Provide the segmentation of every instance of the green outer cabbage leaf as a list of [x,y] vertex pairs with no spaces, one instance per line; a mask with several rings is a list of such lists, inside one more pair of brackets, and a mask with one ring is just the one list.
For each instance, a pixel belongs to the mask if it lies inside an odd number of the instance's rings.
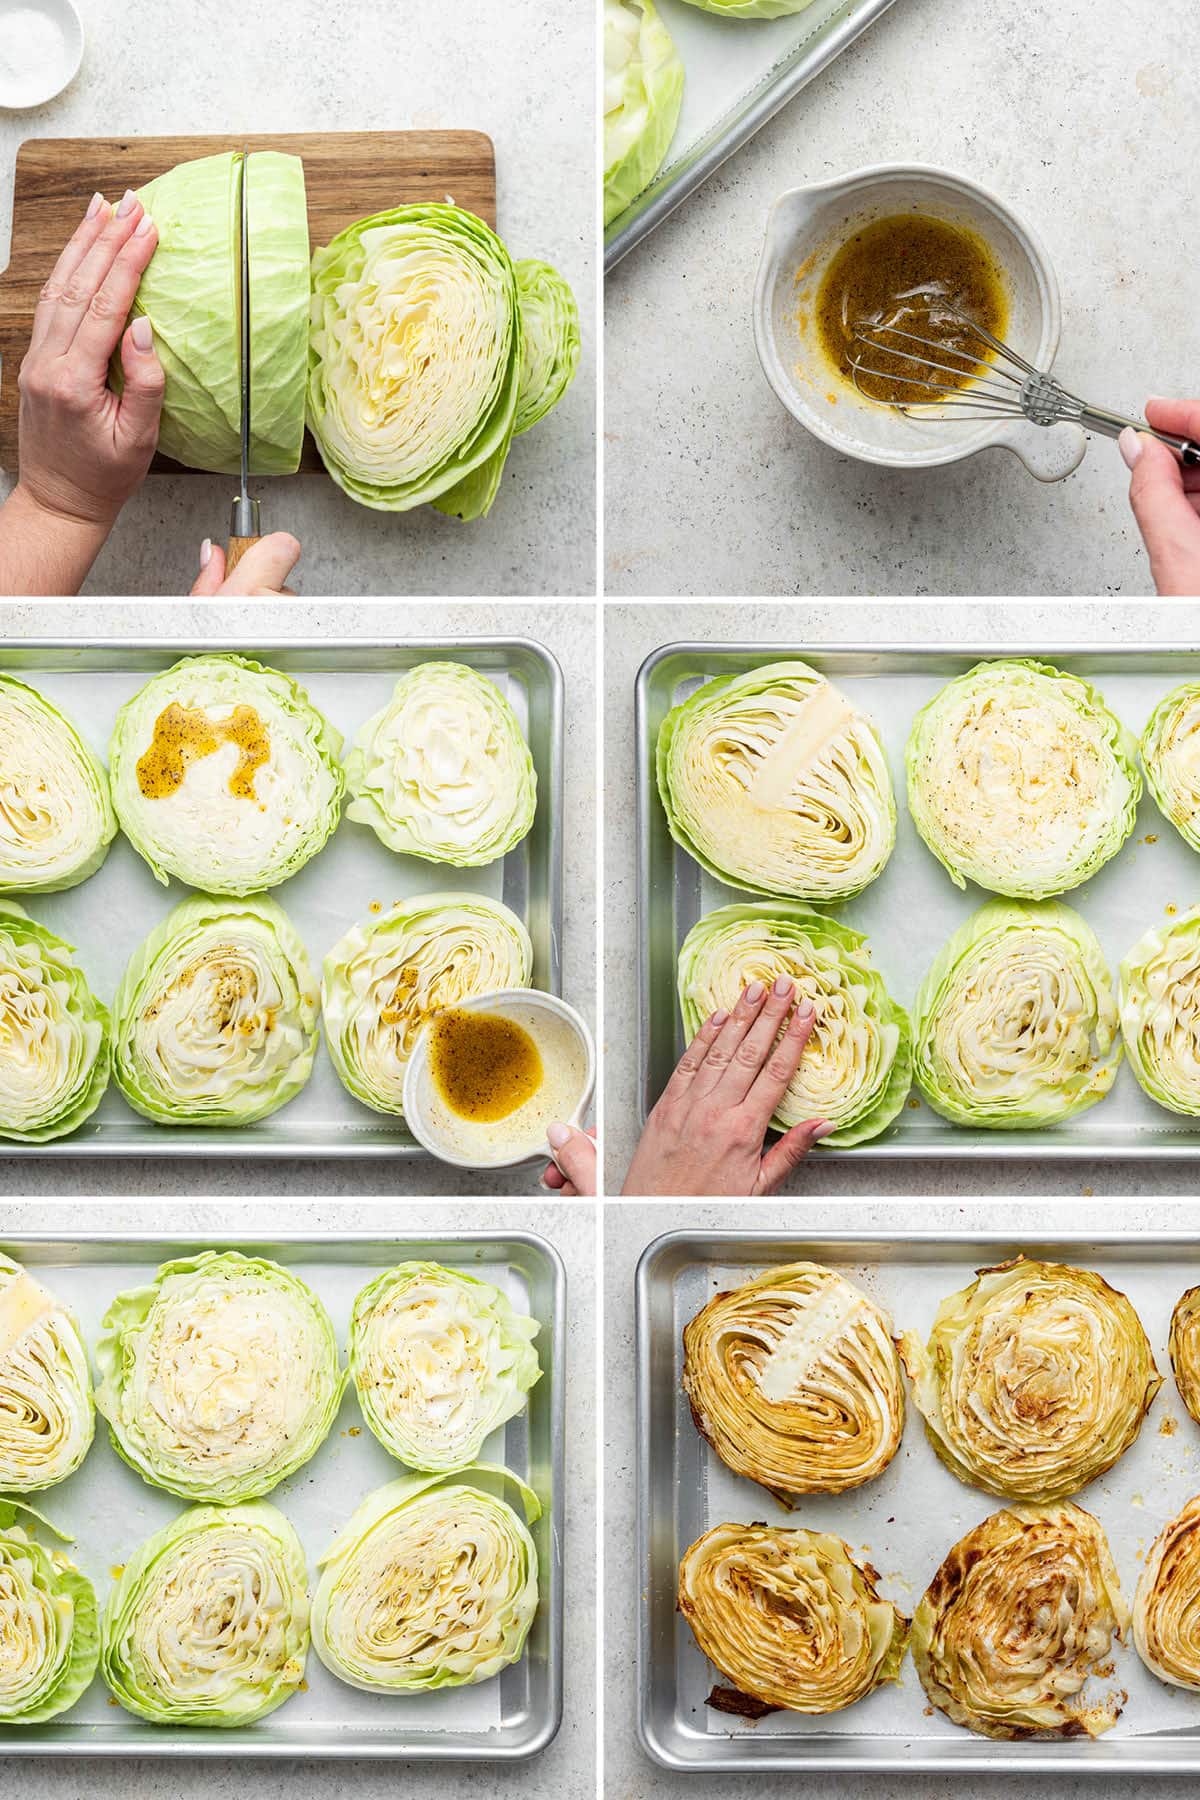
[[269,1260],[233,1252],[208,1251],[162,1264],[151,1283],[117,1294],[104,1315],[96,1352],[98,1410],[108,1420],[113,1448],[149,1484],[188,1499],[232,1504],[261,1497],[307,1462],[327,1436],[337,1415],[348,1375],[339,1366],[335,1329],[320,1298],[293,1272]]
[[46,1142],[74,1131],[97,1109],[109,1081],[109,1012],[93,995],[83,973],[73,961],[73,946],[30,918],[17,902],[0,899],[0,1137],[34,1143]]
[[[186,658],[150,679],[118,712],[110,747],[112,795],[122,830],[164,886],[171,876],[212,894],[251,895],[286,881],[319,851],[338,826],[344,779],[339,760],[343,740],[291,677],[237,654],[214,654]],[[136,764],[152,743],[156,719],[172,703],[203,709],[211,718],[228,719],[238,704],[253,706],[270,731],[270,760],[255,773],[254,800],[232,795],[228,781],[237,753],[228,745],[187,765],[182,783],[168,797],[146,798],[140,791]]]
[[507,1483],[517,1488],[530,1524],[542,1513],[537,1496],[508,1469],[477,1463],[453,1476],[409,1476],[369,1493],[319,1563],[321,1573],[312,1612],[313,1646],[324,1665],[341,1680],[367,1692],[411,1693],[465,1685],[489,1679],[520,1658],[538,1605],[538,1560],[533,1538],[512,1507],[500,1496]]
[[358,1293],[352,1310],[348,1349],[350,1371],[366,1423],[388,1451],[412,1469],[433,1473],[452,1472],[476,1462],[487,1435],[523,1410],[541,1371],[533,1341],[539,1332],[538,1320],[518,1313],[502,1290],[469,1274],[431,1262],[408,1262],[384,1271]]
[[1122,1035],[1131,1067],[1143,1090],[1160,1105],[1184,1116],[1200,1117],[1200,908],[1196,906],[1160,927],[1150,927],[1120,963],[1120,1006]]
[[1200,851],[1200,682],[1192,681],[1177,686],[1157,705],[1144,730],[1140,748],[1147,785],[1160,811],[1194,850]]
[[687,0],[688,3],[723,18],[734,19],[771,19],[798,14],[812,4],[814,0]]
[[609,225],[647,188],[663,163],[677,125],[683,96],[684,68],[673,41],[651,0],[605,0],[604,157],[604,225]]
[[43,694],[7,673],[0,673],[0,780],[6,799],[0,810],[0,892],[59,892],[81,883],[102,866],[117,828],[105,769],[68,718]]
[[101,1673],[112,1694],[126,1710],[155,1723],[226,1728],[246,1726],[282,1705],[302,1684],[309,1639],[309,1608],[305,1554],[293,1526],[272,1504],[260,1502],[246,1505],[192,1507],[144,1542],[127,1564],[109,1596],[101,1625]]
[[913,1008],[915,1080],[931,1107],[952,1122],[983,1129],[1030,1129],[1056,1124],[1095,1104],[1109,1091],[1122,1055],[1117,1008],[1103,951],[1093,931],[1077,912],[1057,901],[1024,902],[992,899],[965,921],[940,951],[920,987]]
[[531,830],[536,810],[537,779],[532,757],[513,708],[494,683],[474,669],[452,662],[425,662],[400,677],[388,703],[362,725],[346,763],[346,787],[352,798],[346,817],[370,826],[390,850],[464,868],[494,862],[515,847]]
[[867,938],[840,923],[796,904],[778,901],[728,905],[701,918],[688,934],[680,950],[678,970],[679,1000],[685,1035],[690,1040],[714,1009],[732,1010],[743,987],[757,978],[769,989],[778,975],[787,974],[796,982],[797,998],[807,998],[815,1008],[814,1028],[798,1070],[771,1123],[780,1132],[811,1118],[829,1119],[837,1129],[822,1141],[834,1147],[849,1147],[878,1136],[903,1108],[911,1084],[911,1031],[907,1012],[892,999],[871,960]]
[[95,1418],[91,1376],[83,1337],[73,1312],[17,1262],[0,1253],[0,1487],[11,1493],[27,1493],[47,1488],[70,1476],[82,1465],[94,1436]]
[[58,1549],[48,1549],[39,1543],[25,1520],[30,1518],[67,1543],[73,1541],[31,1508],[6,1499],[0,1501],[0,1636],[5,1648],[0,1660],[0,1724],[26,1726],[43,1723],[71,1708],[90,1685],[99,1660],[100,1638],[97,1599],[90,1580]]
[[569,284],[551,265],[536,259],[523,259],[514,263],[522,328],[523,358],[513,436],[523,434],[550,412],[562,398],[576,374],[581,346],[578,306]]
[[350,497],[376,510],[404,511],[426,502],[463,519],[484,515],[494,499],[514,429],[524,353],[516,275],[505,245],[478,217],[450,204],[398,207],[354,223],[313,255],[308,367],[308,422],[327,470]]
[[281,908],[265,895],[241,900],[198,895],[179,904],[132,955],[113,1002],[113,1076],[130,1104],[147,1117],[167,1125],[244,1125],[266,1117],[296,1097],[311,1075],[318,1039],[318,992],[303,941]]

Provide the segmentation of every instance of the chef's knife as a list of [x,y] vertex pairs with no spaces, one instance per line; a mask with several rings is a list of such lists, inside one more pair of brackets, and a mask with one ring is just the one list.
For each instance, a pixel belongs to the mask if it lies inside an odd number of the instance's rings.
[[247,146],[243,152],[240,207],[240,316],[239,323],[241,390],[241,453],[240,490],[232,505],[230,536],[226,560],[226,572],[231,572],[251,545],[261,537],[260,507],[258,501],[250,497],[248,490],[250,431],[252,398],[251,389],[250,300],[248,203],[249,152]]

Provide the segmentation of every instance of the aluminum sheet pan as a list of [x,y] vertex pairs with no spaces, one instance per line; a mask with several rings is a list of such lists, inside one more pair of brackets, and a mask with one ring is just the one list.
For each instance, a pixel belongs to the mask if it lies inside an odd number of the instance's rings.
[[772,20],[721,19],[681,0],[658,0],[658,9],[680,53],[686,72],[681,115],[666,161],[649,188],[605,230],[606,272],[648,235],[728,158],[887,10],[894,0],[815,0],[801,14]]
[[[496,638],[321,641],[317,642],[110,640],[98,644],[66,639],[0,644],[0,666],[36,686],[64,710],[104,762],[116,710],[153,674],[187,655],[227,650],[250,655],[295,677],[344,737],[347,752],[360,725],[386,702],[399,675],[420,662],[445,656],[486,673],[510,699],[529,741],[538,777],[538,809],[531,834],[503,859],[483,868],[457,869],[395,854],[367,826],[345,819],[318,855],[287,882],[271,890],[303,937],[318,978],[322,959],[350,926],[400,899],[441,890],[479,891],[502,900],[527,922],[534,948],[534,985],[558,994],[561,981],[562,881],[562,676],[551,653],[531,640]],[[78,1132],[44,1145],[0,1144],[5,1156],[62,1157],[77,1156],[423,1156],[406,1128],[356,1101],[340,1083],[322,1040],[309,1082],[292,1103],[262,1121],[242,1128],[168,1127],[141,1117],[111,1082],[100,1107]],[[122,834],[118,835],[101,870],[79,886],[62,893],[28,896],[25,910],[76,945],[79,962],[100,999],[110,1004],[129,957],[151,930],[191,891],[176,880],[164,888]]]
[[1097,1695],[1123,1689],[1129,1697],[1116,1727],[1095,1741],[993,1743],[930,1712],[910,1656],[898,1686],[883,1687],[843,1712],[818,1719],[775,1713],[755,1725],[712,1712],[704,1703],[716,1677],[675,1606],[677,1566],[683,1551],[709,1526],[727,1520],[798,1525],[837,1533],[881,1571],[881,1591],[909,1617],[945,1554],[957,1539],[1004,1502],[961,1483],[939,1462],[910,1403],[900,1451],[883,1476],[850,1494],[809,1497],[790,1514],[757,1484],[731,1474],[697,1433],[680,1386],[683,1326],[713,1294],[783,1262],[809,1259],[840,1268],[891,1313],[895,1328],[928,1332],[940,1299],[969,1282],[973,1271],[1020,1252],[1097,1269],[1134,1302],[1165,1380],[1135,1443],[1112,1469],[1074,1497],[1104,1524],[1126,1597],[1131,1600],[1143,1559],[1163,1523],[1200,1490],[1200,1431],[1184,1410],[1170,1376],[1167,1339],[1173,1304],[1200,1276],[1200,1235],[1057,1236],[1052,1239],[915,1233],[869,1240],[843,1232],[815,1239],[758,1233],[678,1231],[649,1245],[637,1274],[638,1442],[638,1569],[645,1596],[639,1620],[639,1732],[648,1754],[667,1767],[691,1770],[877,1770],[1075,1772],[1085,1774],[1200,1773],[1200,1697],[1157,1681],[1142,1664],[1131,1644],[1115,1647],[1113,1676],[1088,1688]]
[[[1007,656],[1036,657],[1090,678],[1128,728],[1139,735],[1155,704],[1177,683],[1200,676],[1200,651],[1172,647],[1148,651],[1044,645],[985,650],[925,648],[879,650],[855,647],[812,650],[796,645],[672,644],[650,655],[639,674],[636,691],[639,829],[641,1107],[644,1118],[663,1087],[683,1046],[675,989],[676,951],[699,916],[745,895],[711,878],[671,839],[654,778],[654,747],[660,722],[670,706],[713,675],[739,672],[769,661],[799,656],[836,682],[871,715],[882,736],[897,793],[897,848],[881,877],[834,915],[867,935],[877,965],[894,997],[908,1007],[936,953],[962,922],[990,897],[976,886],[959,891],[917,836],[905,803],[904,747],[915,712],[947,681],[980,661]],[[908,1106],[882,1136],[852,1150],[819,1150],[823,1157],[1195,1158],[1200,1151],[1197,1124],[1155,1105],[1124,1062],[1106,1099],[1074,1119],[1040,1131],[974,1131],[943,1120],[912,1092]],[[1200,861],[1145,793],[1130,840],[1098,874],[1064,897],[1097,931],[1115,980],[1118,963],[1146,929],[1200,901]]]
[[[565,1273],[550,1243],[531,1233],[484,1232],[384,1240],[364,1234],[311,1238],[294,1235],[250,1242],[204,1237],[21,1235],[0,1237],[0,1249],[19,1260],[76,1310],[92,1355],[102,1315],[117,1291],[147,1281],[162,1261],[212,1247],[265,1255],[295,1269],[326,1302],[343,1354],[353,1297],[379,1270],[409,1259],[430,1259],[485,1276],[542,1323],[537,1346],[543,1370],[525,1411],[487,1439],[480,1459],[503,1463],[533,1486],[545,1510],[532,1530],[539,1556],[540,1606],[522,1659],[489,1682],[425,1695],[385,1696],[362,1693],[333,1677],[310,1650],[304,1689],[269,1716],[247,1727],[213,1730],[152,1725],[125,1712],[111,1699],[99,1674],[78,1705],[45,1726],[0,1729],[0,1749],[9,1758],[22,1755],[392,1757],[414,1760],[520,1760],[544,1750],[559,1727],[562,1704],[562,1550]],[[102,1607],[118,1569],[144,1539],[176,1517],[188,1504],[145,1483],[111,1448],[106,1422],[97,1416],[97,1436],[80,1471],[35,1499],[40,1511],[78,1539],[69,1553],[93,1581]],[[329,1436],[311,1461],[266,1496],[296,1527],[309,1559],[310,1592],[315,1591],[315,1563],[364,1495],[406,1472],[366,1428],[351,1385]]]

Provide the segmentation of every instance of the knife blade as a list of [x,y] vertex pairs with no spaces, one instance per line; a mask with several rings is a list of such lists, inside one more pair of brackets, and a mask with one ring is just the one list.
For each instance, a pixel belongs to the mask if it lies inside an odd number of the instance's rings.
[[232,571],[253,542],[261,536],[260,505],[248,492],[250,435],[252,398],[251,387],[250,291],[248,202],[249,150],[246,146],[242,156],[239,222],[239,326],[241,409],[240,424],[241,446],[240,490],[232,505],[230,540],[226,558],[226,572]]

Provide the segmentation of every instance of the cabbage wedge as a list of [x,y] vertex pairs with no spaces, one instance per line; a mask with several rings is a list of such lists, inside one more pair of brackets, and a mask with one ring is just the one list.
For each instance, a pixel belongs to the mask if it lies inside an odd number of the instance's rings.
[[107,773],[68,718],[42,694],[9,674],[0,673],[0,893],[50,892],[72,888],[97,871],[118,828],[109,793]]
[[1200,1495],[1189,1500],[1163,1527],[1146,1558],[1135,1594],[1132,1623],[1134,1644],[1144,1664],[1164,1683],[1200,1693],[1200,1558]]
[[109,1013],[91,992],[85,976],[73,960],[73,946],[30,918],[16,902],[0,900],[0,1137],[31,1143],[47,1142],[75,1131],[97,1109],[109,1081]]
[[683,96],[684,68],[672,39],[651,0],[604,0],[604,226],[623,213],[653,180],[665,158],[677,126]]
[[1150,927],[1120,964],[1120,1008],[1122,1036],[1130,1064],[1141,1087],[1158,1105],[1185,1116],[1200,1117],[1200,907],[1195,907],[1161,927]]
[[25,1727],[43,1723],[70,1709],[89,1687],[99,1661],[100,1641],[97,1599],[90,1580],[56,1547],[50,1550],[37,1539],[39,1525],[67,1543],[71,1541],[34,1511],[16,1502],[0,1499],[0,1724]]
[[42,1490],[69,1477],[82,1465],[94,1436],[94,1406],[87,1352],[75,1315],[18,1263],[0,1253],[0,1488],[12,1494]]
[[1192,681],[1178,686],[1159,703],[1148,722],[1141,740],[1141,754],[1147,785],[1159,809],[1193,849],[1200,852],[1200,682]]
[[514,263],[522,328],[523,356],[513,436],[523,434],[550,412],[564,396],[576,373],[581,348],[578,306],[570,286],[551,265],[536,259],[523,259]]

